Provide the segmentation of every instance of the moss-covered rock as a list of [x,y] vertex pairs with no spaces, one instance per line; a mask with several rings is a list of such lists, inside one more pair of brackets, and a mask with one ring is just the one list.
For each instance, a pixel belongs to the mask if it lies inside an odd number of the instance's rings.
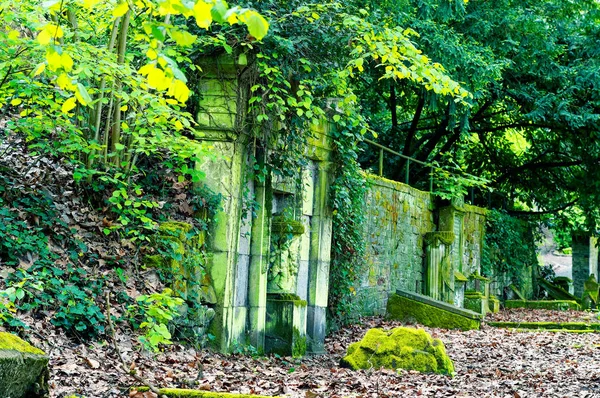
[[514,308],[540,309],[555,310],[580,310],[580,306],[576,301],[568,300],[539,300],[535,301],[531,300],[505,300],[505,308],[509,309]]
[[347,354],[341,361],[341,365],[356,370],[361,369],[380,368],[413,370],[430,373],[446,374],[450,375],[454,373],[453,363],[447,355],[442,341],[438,339],[433,339],[425,330],[404,327],[400,327],[387,331],[375,328],[368,331],[360,342],[353,343],[348,347]]
[[0,332],[0,398],[40,398],[48,396],[48,358],[43,351],[36,348],[14,335],[4,332]]
[[466,330],[479,329],[480,325],[480,320],[471,318],[458,314],[459,309],[453,309],[455,312],[435,307],[431,305],[394,294],[389,296],[387,307],[387,318],[404,322],[417,322],[426,326],[443,328],[448,329],[457,329]]

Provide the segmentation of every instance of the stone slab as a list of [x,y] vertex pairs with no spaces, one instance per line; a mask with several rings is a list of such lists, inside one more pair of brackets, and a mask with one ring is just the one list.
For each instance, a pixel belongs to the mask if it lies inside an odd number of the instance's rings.
[[505,300],[505,308],[518,308],[537,309],[560,310],[581,310],[580,305],[576,301],[572,300],[541,300],[537,301],[517,300]]
[[466,330],[479,329],[481,321],[481,315],[471,311],[459,309],[446,303],[436,302],[432,299],[422,300],[425,296],[417,295],[416,299],[409,298],[398,294],[394,294],[389,297],[387,305],[387,318],[404,322],[415,322],[427,326],[448,329],[455,329]]
[[447,311],[470,319],[479,320],[483,319],[482,315],[473,311],[457,307],[451,304],[441,301],[432,299],[432,298],[427,296],[412,292],[405,291],[397,288],[396,293],[397,295],[429,305],[445,311]]
[[0,332],[0,398],[42,398],[47,396],[48,392],[48,363],[49,359],[44,352],[36,348],[14,335],[4,332]]

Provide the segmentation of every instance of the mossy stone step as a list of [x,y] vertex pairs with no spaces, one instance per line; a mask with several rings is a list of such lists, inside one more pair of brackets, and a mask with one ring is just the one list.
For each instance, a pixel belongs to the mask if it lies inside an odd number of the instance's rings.
[[487,325],[492,327],[531,330],[570,332],[595,332],[600,331],[600,323],[570,322],[487,322]]
[[509,309],[514,308],[538,309],[557,310],[581,310],[580,305],[576,301],[572,300],[536,300],[538,301],[530,300],[505,300],[505,308]]
[[42,398],[47,396],[48,392],[48,363],[49,359],[43,351],[36,348],[14,335],[4,332],[0,332],[0,398]]
[[387,318],[404,322],[416,322],[426,326],[443,328],[448,329],[457,329],[466,330],[479,329],[483,316],[473,311],[468,310],[415,293],[401,290],[397,290],[396,294],[391,295],[388,300],[387,309]]
[[[219,392],[215,392],[199,390],[172,388],[159,388],[160,394],[165,395],[170,398],[280,398],[277,396],[269,397],[269,396],[246,394]],[[147,387],[138,387],[133,389],[133,391],[145,392],[150,389]]]

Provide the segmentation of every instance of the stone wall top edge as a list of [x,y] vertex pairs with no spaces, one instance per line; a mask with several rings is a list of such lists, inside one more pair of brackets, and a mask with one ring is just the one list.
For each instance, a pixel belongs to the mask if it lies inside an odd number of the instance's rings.
[[397,191],[409,193],[415,195],[419,195],[427,198],[428,200],[431,195],[429,192],[423,191],[401,182],[391,180],[368,173],[364,172],[365,176],[369,183],[373,185],[389,188],[393,189]]
[[465,212],[468,213],[473,213],[485,216],[487,215],[488,211],[487,209],[472,205],[466,204],[464,204],[463,207]]

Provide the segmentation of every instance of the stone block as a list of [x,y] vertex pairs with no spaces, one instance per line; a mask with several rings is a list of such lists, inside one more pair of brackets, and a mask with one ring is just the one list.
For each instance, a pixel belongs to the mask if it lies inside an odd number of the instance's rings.
[[0,332],[0,398],[43,398],[48,396],[48,376],[49,378],[48,365],[49,359],[44,352],[36,348],[14,335],[4,332]]
[[472,291],[465,292],[464,304],[464,308],[480,314],[484,315],[489,312],[489,305],[488,298],[480,292]]
[[322,354],[326,353],[324,344],[326,333],[326,307],[314,306],[308,306],[307,311],[307,327],[308,341],[307,350],[312,354]]
[[428,297],[413,293],[397,290],[398,293],[390,296],[387,303],[387,318],[405,322],[416,322],[426,326],[443,328],[448,329],[459,329],[464,330],[479,329],[482,316],[479,314],[468,310],[457,308],[450,304],[432,299]]
[[580,306],[576,301],[568,300],[541,300],[537,301],[531,300],[506,300],[504,305],[506,309],[517,308],[537,309],[558,310],[580,310]]
[[296,296],[289,294],[269,294],[267,298],[265,334],[265,352],[288,356],[301,357],[305,355],[307,346],[306,330],[307,316],[307,304],[305,300],[301,300]]

